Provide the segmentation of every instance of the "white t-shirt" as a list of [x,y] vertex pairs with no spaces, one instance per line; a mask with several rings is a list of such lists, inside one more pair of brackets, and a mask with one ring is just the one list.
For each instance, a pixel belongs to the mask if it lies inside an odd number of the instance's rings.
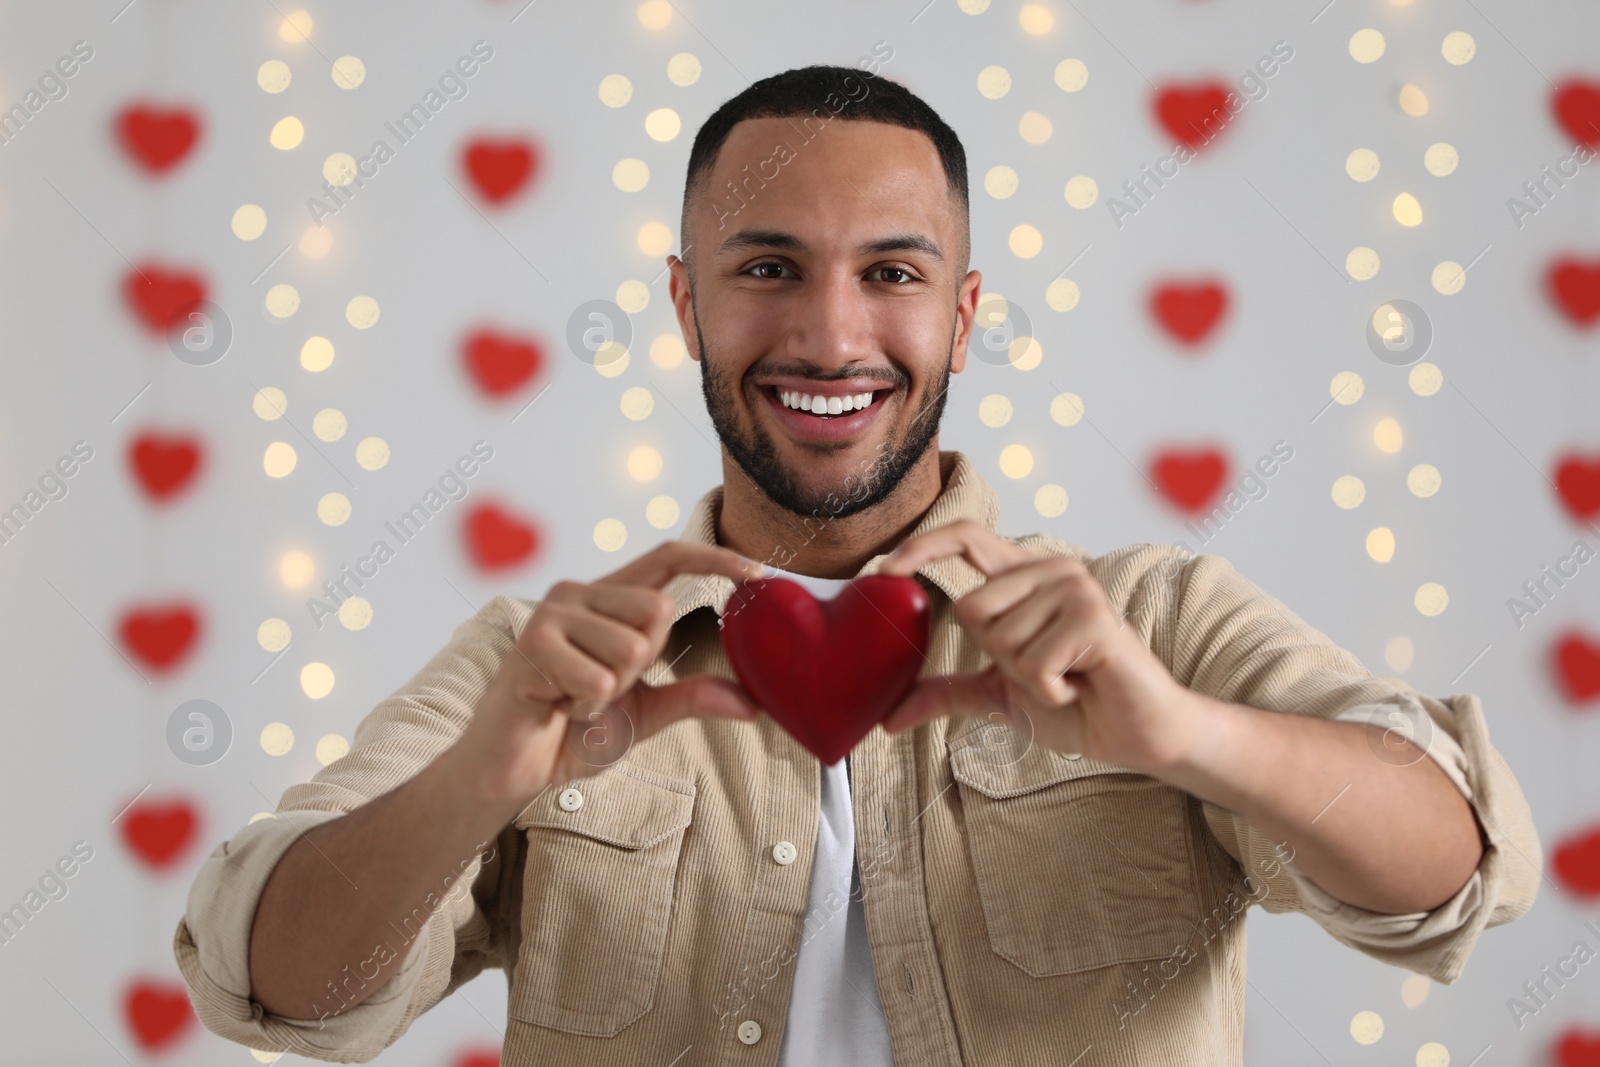
[[[876,984],[855,857],[853,816],[847,757],[832,765],[818,763],[820,778],[820,819],[806,915],[797,956],[790,1004],[778,1061],[779,1067],[850,1064],[860,1067],[890,1067],[893,1061],[888,1030]],[[819,599],[830,599],[848,583],[848,579],[825,579],[791,573],[769,565],[774,576],[795,580]]]

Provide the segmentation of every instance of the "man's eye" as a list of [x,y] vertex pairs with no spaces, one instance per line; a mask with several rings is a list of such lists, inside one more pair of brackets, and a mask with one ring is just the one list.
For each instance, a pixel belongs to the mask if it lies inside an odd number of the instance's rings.
[[[785,269],[783,265],[775,262],[769,262],[765,263],[758,263],[747,269],[747,273],[761,271],[767,269],[781,272]],[[780,274],[768,274],[764,275],[758,274],[755,276],[767,279],[779,278]]]
[[[916,280],[907,269],[893,267],[878,268],[880,274],[887,273],[891,273],[903,276],[905,281]],[[883,280],[894,282],[897,284],[904,284],[904,282],[898,279],[891,279],[887,278]]]

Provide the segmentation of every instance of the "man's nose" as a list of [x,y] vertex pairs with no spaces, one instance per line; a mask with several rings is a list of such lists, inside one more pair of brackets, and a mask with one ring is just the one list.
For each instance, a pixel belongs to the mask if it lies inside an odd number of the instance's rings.
[[787,355],[825,369],[832,369],[854,362],[871,360],[873,352],[873,331],[872,310],[856,279],[848,274],[840,273],[812,279],[801,299],[792,307],[788,333]]

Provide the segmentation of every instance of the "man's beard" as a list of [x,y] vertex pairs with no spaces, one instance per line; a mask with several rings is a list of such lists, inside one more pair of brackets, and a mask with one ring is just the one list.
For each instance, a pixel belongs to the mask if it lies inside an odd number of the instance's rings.
[[776,446],[758,418],[754,418],[751,433],[745,435],[739,424],[736,397],[742,389],[709,353],[691,297],[691,313],[694,317],[702,371],[702,387],[707,407],[721,442],[743,471],[774,503],[802,518],[816,517],[844,518],[875,506],[888,497],[927,451],[938,432],[951,375],[951,361],[948,357],[936,389],[925,393],[905,430],[902,441],[883,444],[877,456],[858,472],[846,476],[845,484],[816,491],[808,490],[780,460]]

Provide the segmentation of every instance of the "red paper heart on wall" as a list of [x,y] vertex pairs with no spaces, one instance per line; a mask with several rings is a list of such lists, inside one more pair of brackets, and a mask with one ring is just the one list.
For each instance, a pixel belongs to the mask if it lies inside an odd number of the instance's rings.
[[463,156],[463,165],[469,177],[485,200],[492,204],[499,204],[513,197],[534,175],[538,162],[538,157],[531,143],[518,139],[478,138],[468,144]]
[[1206,510],[1216,495],[1226,475],[1228,465],[1226,455],[1216,449],[1196,449],[1192,450],[1169,450],[1159,453],[1152,464],[1151,475],[1152,480],[1165,498],[1184,511],[1198,512]]
[[1570,514],[1580,522],[1586,522],[1600,514],[1600,455],[1590,457],[1574,453],[1567,453],[1559,459],[1556,467],[1554,481],[1562,501]]
[[1226,85],[1218,82],[1206,82],[1189,85],[1171,85],[1158,89],[1154,102],[1155,114],[1164,128],[1182,144],[1194,150],[1202,148],[1224,129],[1233,116],[1226,105],[1228,90]]
[[199,614],[191,606],[179,605],[133,609],[125,613],[119,625],[119,633],[124,649],[153,670],[166,671],[178,665],[191,650],[200,632]]
[[1567,633],[1557,640],[1552,650],[1557,680],[1566,699],[1573,704],[1584,703],[1600,695],[1600,646],[1574,631]]
[[136,804],[124,813],[120,820],[124,842],[133,854],[147,865],[157,869],[165,868],[174,862],[194,839],[198,828],[198,817],[192,805],[183,799],[163,803],[146,801]]
[[1600,149],[1600,83],[1591,83],[1582,79],[1574,78],[1563,82],[1552,95],[1552,109],[1561,126],[1576,143],[1584,144],[1593,149]]
[[537,343],[531,339],[501,334],[484,328],[468,336],[463,348],[463,358],[470,375],[484,393],[492,397],[499,397],[515,391],[537,373],[542,364],[542,353]]
[[464,1052],[453,1062],[452,1067],[500,1067],[501,1055],[499,1049],[483,1049],[485,1050]]
[[148,1053],[170,1045],[187,1032],[195,1021],[192,1008],[184,986],[147,980],[133,982],[124,993],[123,1010],[126,1023],[137,1043]]
[[468,513],[463,529],[468,553],[474,564],[482,570],[497,570],[521,564],[535,552],[539,542],[538,528],[495,503],[487,502],[477,506]]
[[1576,326],[1587,327],[1600,320],[1600,260],[1585,261],[1570,257],[1554,261],[1547,270],[1547,284],[1550,297],[1556,305]]
[[169,270],[157,263],[147,262],[138,265],[125,276],[122,289],[124,298],[133,312],[150,331],[159,334],[163,333],[184,315],[206,299],[206,284],[201,276],[192,272]]
[[836,763],[892,711],[916,680],[925,660],[931,631],[928,593],[911,577],[871,575],[853,580],[831,599],[818,601],[800,584],[785,578],[754,579],[736,585],[721,618],[722,645],[739,680],[753,701],[826,765]]
[[1164,283],[1151,290],[1150,305],[1152,315],[1176,340],[1187,345],[1197,345],[1211,333],[1223,316],[1228,306],[1228,295],[1224,286],[1211,280],[1192,284]]
[[1572,835],[1558,843],[1552,855],[1552,869],[1563,888],[1580,897],[1600,896],[1600,828],[1592,828],[1587,831]]
[[1555,1060],[1558,1067],[1600,1067],[1600,1033],[1587,1035],[1576,1029],[1570,1029],[1562,1035],[1555,1047]]
[[162,501],[170,499],[190,483],[199,469],[201,461],[201,446],[197,439],[185,436],[164,436],[153,432],[142,434],[134,440],[128,454],[129,461],[139,483],[153,500]]
[[129,156],[149,173],[159,175],[173,168],[187,156],[197,141],[200,133],[200,121],[194,112],[181,108],[163,109],[146,103],[127,107],[116,119],[116,129],[120,142]]

